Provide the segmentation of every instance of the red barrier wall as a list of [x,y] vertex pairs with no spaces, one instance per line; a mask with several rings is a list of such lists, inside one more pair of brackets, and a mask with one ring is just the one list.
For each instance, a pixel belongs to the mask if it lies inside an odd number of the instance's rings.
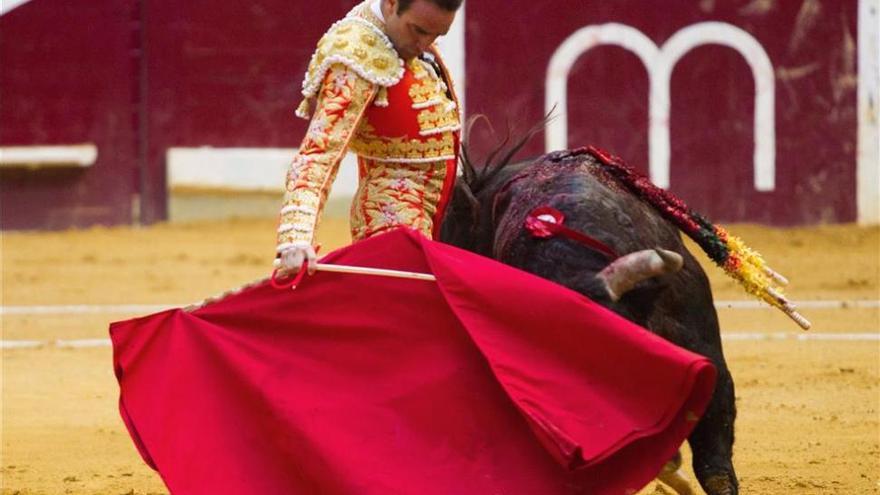
[[[256,2],[220,2],[209,0],[190,0],[183,2],[164,0],[151,0],[145,15],[148,39],[148,69],[149,161],[157,196],[165,190],[165,150],[173,146],[260,147],[296,147],[305,132],[306,122],[294,116],[294,110],[300,99],[301,80],[317,41],[329,25],[348,10],[355,2],[291,2],[284,0],[264,0]],[[153,213],[149,219],[165,218],[163,209]]]
[[0,101],[0,146],[95,143],[99,150],[98,162],[86,169],[0,169],[0,226],[4,229],[59,228],[105,224],[131,223],[137,215],[142,222],[149,223],[167,218],[165,151],[173,146],[295,147],[302,138],[306,123],[292,114],[299,101],[300,82],[316,42],[327,27],[355,3],[350,1],[293,3],[285,0],[241,2],[146,0],[33,0],[0,17]]
[[132,52],[135,31],[133,2],[110,0],[71,1],[67,0],[38,0],[0,16],[0,145],[64,145],[93,142],[99,149],[97,162],[89,169],[0,169],[0,226],[4,229],[44,228],[52,229],[78,225],[129,223],[132,218],[132,199],[136,192],[137,144],[135,131],[136,91],[132,78],[137,72],[137,54]]
[[[306,123],[293,117],[303,73],[317,39],[355,1],[301,2],[270,0],[239,2],[147,0],[33,0],[0,17],[0,146],[97,143],[99,162],[86,170],[0,170],[0,228],[51,228],[161,220],[166,217],[165,152],[171,146],[294,147],[300,141]],[[474,0],[466,2],[467,113],[486,113],[501,130],[506,119],[523,128],[540,119],[544,111],[545,75],[550,57],[563,40],[583,26],[618,22],[638,29],[658,46],[685,27],[708,21],[724,22],[745,30],[763,46],[775,70],[775,190],[757,192],[753,181],[754,86],[749,68],[740,54],[728,47],[702,46],[687,53],[675,67],[670,81],[671,190],[715,220],[785,224],[853,221],[856,216],[856,1],[750,2],[683,1],[620,0],[615,2],[557,0],[553,2]],[[569,147],[598,144],[647,172],[649,85],[646,67],[635,55],[621,48],[605,46],[592,49],[577,60],[568,79]],[[540,137],[526,150],[534,155],[544,151]]]
[[[545,75],[552,54],[565,39],[581,27],[618,22],[638,29],[660,47],[680,29],[702,22],[719,21],[744,29],[762,45],[775,69],[776,189],[768,192],[757,192],[753,183],[754,85],[752,75],[742,56],[731,48],[714,45],[695,48],[681,59],[672,72],[670,121],[671,147],[671,189],[696,209],[717,220],[786,224],[853,221],[856,217],[856,65],[857,1],[747,2],[621,0],[612,2],[561,0],[550,2],[511,2],[507,0],[483,0],[467,2],[467,100],[469,113],[485,113],[500,128],[506,120],[523,126],[540,120],[544,111]],[[648,141],[649,82],[646,68],[638,57],[620,47],[604,46],[592,49],[579,58],[568,79],[569,148],[593,144],[614,152],[646,173],[649,158]],[[527,150],[534,154],[543,153],[543,141],[538,139]]]

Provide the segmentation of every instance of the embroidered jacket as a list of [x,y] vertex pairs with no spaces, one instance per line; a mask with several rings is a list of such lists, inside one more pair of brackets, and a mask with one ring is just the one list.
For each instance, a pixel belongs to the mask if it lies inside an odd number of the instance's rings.
[[358,155],[359,186],[351,206],[351,235],[356,241],[401,225],[407,226],[433,238],[454,184],[460,125],[457,100],[448,74],[434,46],[422,57],[404,63],[383,31],[384,23],[370,10],[369,0],[357,6],[344,18],[333,25],[319,42],[303,83],[303,101],[296,114],[311,119],[306,135],[293,159],[286,180],[286,189],[278,233],[278,252],[295,245],[313,245],[315,232],[330,188],[343,155],[349,150]]

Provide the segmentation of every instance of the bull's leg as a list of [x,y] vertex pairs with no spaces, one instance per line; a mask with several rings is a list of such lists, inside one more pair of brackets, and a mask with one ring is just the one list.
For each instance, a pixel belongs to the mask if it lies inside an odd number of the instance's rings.
[[674,490],[679,495],[695,495],[695,494],[686,476],[681,468],[682,464],[681,452],[677,452],[673,459],[666,464],[658,475],[657,479]]
[[706,412],[691,435],[689,441],[693,454],[693,471],[707,495],[736,495],[738,491],[738,482],[732,463],[732,449],[734,438],[734,421],[736,413],[733,381],[724,361],[724,359],[713,359],[718,370],[718,378],[714,395]]

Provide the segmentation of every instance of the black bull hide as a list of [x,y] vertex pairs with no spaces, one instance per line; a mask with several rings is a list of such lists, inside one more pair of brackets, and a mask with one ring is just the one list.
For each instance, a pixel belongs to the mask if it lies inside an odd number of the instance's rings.
[[[576,290],[677,345],[710,358],[718,369],[718,381],[710,406],[689,439],[694,458],[693,471],[708,494],[736,494],[738,486],[731,460],[735,417],[734,386],[723,356],[718,321],[708,280],[700,265],[684,246],[678,230],[648,205],[633,195],[606,173],[598,160],[584,150],[555,152],[526,162],[506,164],[478,173],[465,162],[465,175],[458,180],[442,226],[441,240],[519,268]],[[676,273],[646,280],[614,303],[596,276],[610,261],[605,255],[580,243],[564,238],[536,239],[524,226],[527,215],[538,206],[550,206],[565,214],[565,225],[601,241],[621,255],[645,249],[658,247],[679,253],[684,259],[683,269]]]

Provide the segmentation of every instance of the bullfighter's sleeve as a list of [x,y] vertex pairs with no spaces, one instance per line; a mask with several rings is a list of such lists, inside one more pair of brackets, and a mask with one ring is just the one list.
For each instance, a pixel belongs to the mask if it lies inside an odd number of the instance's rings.
[[357,74],[353,69],[342,64],[334,64],[327,71],[317,95],[317,105],[302,143],[293,158],[286,179],[284,201],[280,214],[277,242],[277,253],[291,247],[314,245],[316,231],[326,199],[350,140],[366,108],[377,92],[378,86]]

